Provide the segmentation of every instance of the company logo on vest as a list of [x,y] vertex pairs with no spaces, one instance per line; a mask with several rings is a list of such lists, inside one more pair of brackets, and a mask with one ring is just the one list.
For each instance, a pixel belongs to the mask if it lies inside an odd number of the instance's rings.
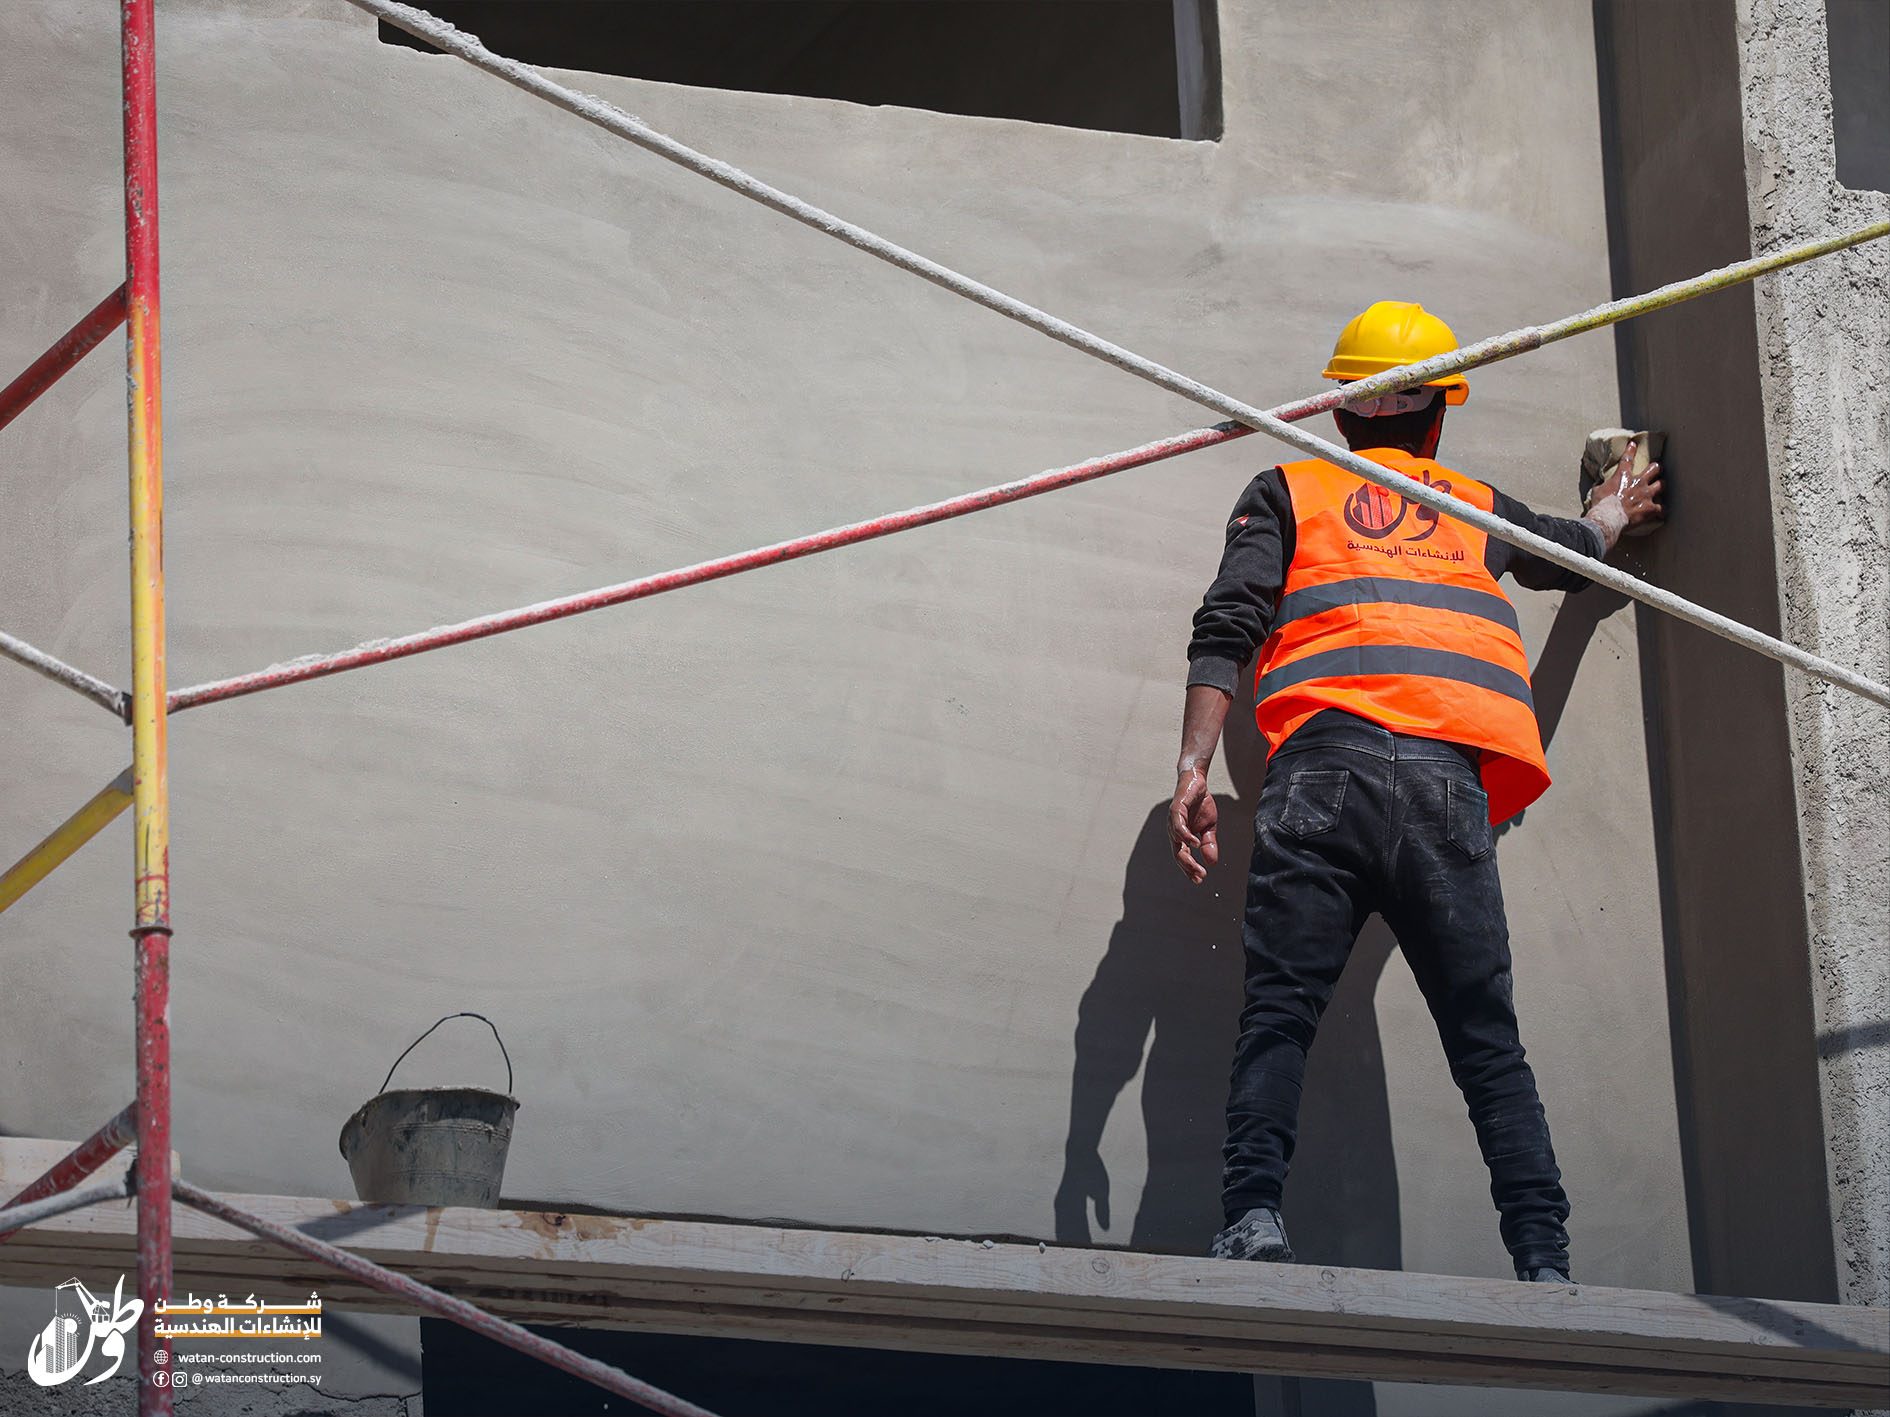
[[[1345,499],[1341,510],[1347,525],[1354,531],[1373,540],[1384,540],[1404,523],[1407,514],[1415,510],[1414,524],[1420,529],[1400,539],[1407,541],[1421,541],[1437,532],[1439,514],[1430,508],[1409,503],[1405,497],[1373,483],[1361,482],[1360,486]],[[1422,476],[1424,483],[1447,495],[1452,491],[1448,480],[1433,481],[1427,469]]]

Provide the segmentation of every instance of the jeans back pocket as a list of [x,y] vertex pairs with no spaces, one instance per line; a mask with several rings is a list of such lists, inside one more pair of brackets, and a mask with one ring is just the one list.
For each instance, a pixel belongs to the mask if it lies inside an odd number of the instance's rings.
[[1489,800],[1484,790],[1454,778],[1446,782],[1446,830],[1450,841],[1470,860],[1479,860],[1489,855],[1493,848],[1493,832],[1489,817]]
[[1331,770],[1304,770],[1291,773],[1279,823],[1283,830],[1296,837],[1308,838],[1329,830],[1337,823],[1343,804],[1349,774],[1343,769]]

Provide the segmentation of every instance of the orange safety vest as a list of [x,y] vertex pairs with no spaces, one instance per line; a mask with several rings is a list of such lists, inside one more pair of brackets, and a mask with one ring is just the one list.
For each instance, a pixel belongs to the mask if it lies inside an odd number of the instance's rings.
[[[1494,824],[1508,819],[1538,798],[1550,783],[1531,694],[1527,659],[1513,607],[1485,564],[1486,534],[1322,461],[1305,460],[1282,465],[1296,523],[1296,543],[1272,629],[1259,657],[1255,688],[1256,717],[1271,754],[1309,718],[1330,707],[1345,710],[1395,732],[1458,743],[1480,750],[1480,772]],[[1488,511],[1494,506],[1491,488],[1436,462],[1390,449],[1375,449],[1361,455]]]

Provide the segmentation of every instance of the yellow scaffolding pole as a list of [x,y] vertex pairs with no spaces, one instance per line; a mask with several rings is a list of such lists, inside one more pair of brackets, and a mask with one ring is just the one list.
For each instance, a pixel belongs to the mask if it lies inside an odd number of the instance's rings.
[[131,768],[127,768],[77,810],[0,877],[0,912],[4,912],[120,815],[133,801]]

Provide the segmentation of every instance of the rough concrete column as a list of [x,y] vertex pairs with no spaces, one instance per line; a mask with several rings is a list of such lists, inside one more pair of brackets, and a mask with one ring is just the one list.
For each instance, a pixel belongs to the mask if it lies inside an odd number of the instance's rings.
[[[1772,478],[1781,620],[1789,639],[1880,678],[1890,670],[1890,273],[1889,241],[1761,281],[1756,292],[1765,428]],[[1890,873],[1890,755],[1883,749],[1890,719],[1881,708],[1800,676],[1786,676],[1795,775],[1837,1277],[1845,1302],[1890,1303]],[[1890,217],[1890,193],[1846,189],[1837,181],[1824,0],[1738,0],[1738,29],[1747,183],[1754,250]]]

